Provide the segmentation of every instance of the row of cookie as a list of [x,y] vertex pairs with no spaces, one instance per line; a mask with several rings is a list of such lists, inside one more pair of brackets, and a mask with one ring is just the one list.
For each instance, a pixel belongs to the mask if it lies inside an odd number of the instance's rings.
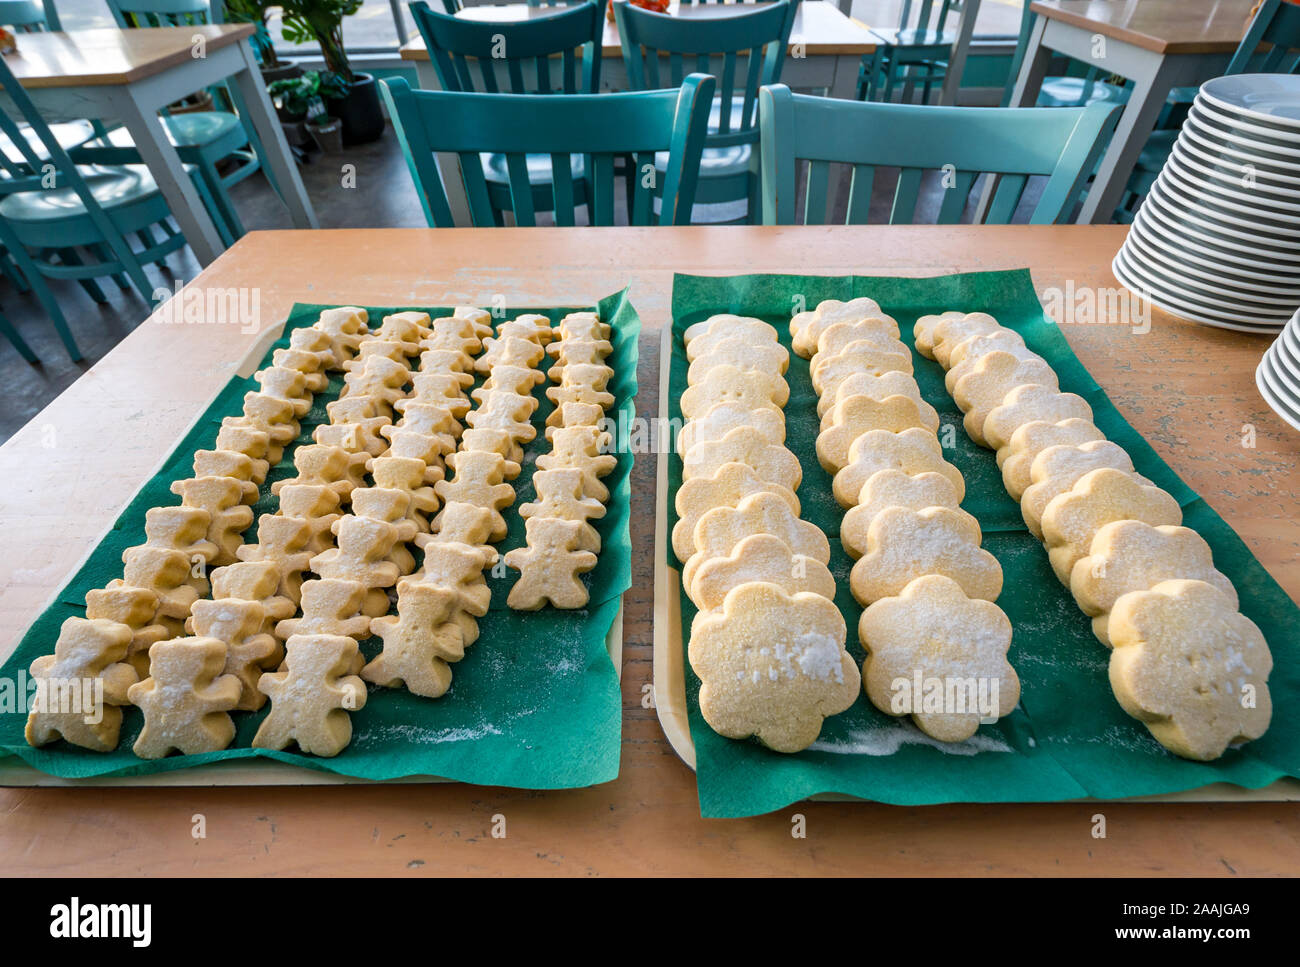
[[[252,741],[254,746],[281,749],[296,740],[305,752],[335,754],[351,737],[346,711],[336,712],[325,696],[332,686],[350,686],[346,709],[364,705],[364,684],[332,681],[328,671],[345,655],[351,663],[360,659],[353,637],[367,637],[369,619],[359,614],[364,603],[369,613],[387,611],[387,595],[364,580],[374,570],[397,565],[374,563],[384,553],[392,554],[391,520],[398,519],[413,533],[415,525],[404,518],[411,498],[401,491],[366,488],[363,478],[375,452],[384,453],[394,432],[394,408],[410,379],[409,364],[428,319],[425,314],[389,315],[375,333],[358,332],[339,400],[329,405],[331,422],[317,428],[315,444],[299,447],[293,455],[298,477],[277,482],[272,489],[280,498],[280,510],[260,517],[257,542],[237,549],[242,562],[222,569],[221,583],[251,584],[271,565],[278,582],[262,602],[225,597],[195,603],[187,628],[193,637],[165,641],[153,647],[151,676],[128,693],[144,714],[144,725],[133,749],[143,759],[224,749],[234,739],[233,709],[258,709],[270,695],[273,707]],[[281,602],[289,616],[272,625],[267,608]],[[284,656],[279,672],[262,674]],[[443,450],[435,444],[429,452],[435,460]],[[321,577],[302,582],[307,570]],[[350,501],[353,514],[338,513]],[[397,499],[366,501],[367,495]]]
[[689,385],[680,406],[687,421],[677,440],[683,463],[683,483],[676,497],[679,520],[673,535],[686,592],[699,610],[692,625],[687,657],[701,681],[700,708],[707,723],[721,735],[739,740],[752,735],[775,751],[792,752],[805,748],[819,736],[824,718],[850,707],[861,685],[857,669],[844,647],[848,629],[833,600],[836,584],[829,569],[830,543],[820,528],[802,519],[795,491],[803,480],[799,462],[785,445],[788,353],[779,343],[776,330],[760,319],[720,314],[685,330]]
[[[1019,680],[1006,658],[1011,640],[1011,622],[994,603],[1003,584],[1000,565],[982,546],[979,524],[959,506],[966,488],[960,472],[944,458],[938,437],[939,415],[922,398],[912,372],[911,354],[900,339],[896,320],[858,300],[858,318],[847,318],[843,304],[821,304],[808,324],[820,330],[809,371],[824,415],[817,443],[821,463],[836,472],[833,485],[837,501],[849,507],[839,528],[842,545],[856,562],[850,574],[850,590],[865,609],[859,623],[859,639],[866,653],[861,675],[867,696],[878,709],[892,715],[909,714],[921,730],[940,741],[961,742],[975,733],[981,721],[1009,715],[1019,700]],[[965,690],[951,686],[971,682],[990,700],[978,709]],[[820,312],[831,312],[839,321],[821,326]],[[943,701],[926,700],[926,689],[944,697]]]
[[1046,546],[1054,572],[1092,619],[1095,636],[1112,648],[1109,682],[1124,710],[1144,723],[1160,743],[1180,756],[1202,760],[1218,758],[1230,744],[1261,736],[1272,713],[1266,682],[1273,661],[1259,628],[1239,612],[1236,589],[1213,565],[1211,549],[1200,535],[1182,525],[1181,509],[1174,497],[1135,472],[1130,456],[1097,428],[1086,400],[1061,390],[1052,366],[1024,345],[1023,337],[986,314],[950,312],[917,321],[916,348],[948,369],[946,381],[973,441],[996,450],[1008,492],[1019,500],[1026,525]]
[[450,663],[458,662],[479,634],[477,620],[488,612],[491,596],[484,572],[499,560],[493,545],[505,538],[508,529],[502,511],[515,501],[513,480],[520,473],[524,445],[536,436],[530,418],[538,404],[532,391],[544,379],[538,367],[552,332],[547,317],[528,313],[498,325],[494,336],[489,315],[477,320],[480,328],[460,341],[436,326],[422,358],[431,362],[434,354],[453,365],[462,394],[473,384],[475,371],[486,376],[484,383],[456,406],[468,427],[459,436],[458,448],[445,459],[452,474],[434,485],[442,506],[432,523],[432,532],[417,539],[425,557],[419,570],[397,583],[397,614],[374,621],[371,630],[383,640],[383,650],[360,672],[364,679],[386,687],[403,687],[415,694],[436,699],[446,693],[452,681]]
[[555,406],[547,421],[547,452],[538,455],[532,481],[536,499],[520,506],[519,512],[525,523],[525,545],[505,553],[504,564],[521,572],[506,600],[509,607],[518,610],[538,610],[548,604],[559,609],[579,609],[589,602],[589,591],[579,576],[596,567],[602,539],[591,521],[603,517],[610,492],[599,479],[613,470],[617,460],[607,452],[613,437],[602,427],[606,411],[615,401],[607,386],[615,371],[605,361],[612,350],[610,327],[591,312],[565,315],[547,351],[554,359],[547,373],[555,384],[545,392]]
[[[270,469],[300,432],[298,418],[310,405],[311,395],[327,388],[329,371],[340,368],[350,356],[354,335],[366,323],[364,312],[326,309],[314,325],[292,331],[289,346],[275,351],[272,366],[256,374],[261,390],[245,394],[242,415],[223,418],[214,449],[195,452],[194,477],[173,483],[172,490],[182,498],[181,507],[155,508],[146,513],[146,544],[124,551],[124,577],[87,594],[87,618],[70,618],[63,623],[52,654],[37,659],[30,669],[38,685],[38,699],[25,728],[28,743],[38,747],[60,738],[95,751],[110,751],[118,745],[123,705],[129,704],[128,690],[150,674],[152,646],[181,635],[193,604],[209,589],[207,566],[231,563],[253,516],[251,508]],[[78,710],[61,709],[40,693],[58,682],[89,681],[102,688],[103,713],[92,723]]]

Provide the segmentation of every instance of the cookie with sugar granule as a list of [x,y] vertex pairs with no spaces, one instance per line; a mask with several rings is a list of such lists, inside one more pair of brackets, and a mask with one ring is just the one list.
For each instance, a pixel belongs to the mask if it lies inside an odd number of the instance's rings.
[[717,507],[734,507],[746,496],[756,493],[773,493],[785,502],[794,516],[800,513],[800,503],[793,491],[762,481],[750,466],[732,463],[723,465],[710,478],[698,477],[685,482],[678,489],[674,499],[678,520],[673,529],[671,540],[675,555],[684,563],[695,553],[694,534],[695,526],[704,514]]
[[1231,600],[1215,586],[1197,580],[1172,580],[1120,596],[1111,613],[1109,628],[1113,647],[1108,674],[1116,698],[1127,713],[1141,721],[1164,747],[1180,757],[1209,762],[1222,756],[1230,745],[1260,738],[1270,725],[1272,706],[1267,680],[1274,661],[1260,629],[1232,606]]
[[1003,580],[1002,569],[992,554],[980,547],[980,528],[969,514],[943,507],[931,507],[916,511],[900,507],[887,508],[876,516],[867,532],[866,552],[855,564],[850,574],[850,588],[856,600],[863,605],[898,594],[912,581],[927,574],[941,574],[955,580],[968,596],[993,601],[1000,595]]
[[692,599],[702,613],[721,607],[727,593],[733,588],[745,583],[761,581],[778,585],[788,593],[811,592],[833,600],[836,586],[834,578],[826,564],[806,555],[796,553],[779,537],[768,534],[753,534],[739,541],[727,557],[717,557],[704,562],[695,573],[691,589]]
[[912,476],[896,468],[879,469],[867,479],[860,492],[857,504],[845,513],[840,526],[840,540],[848,554],[855,559],[867,553],[867,537],[871,524],[880,513],[891,507],[901,507],[918,511],[930,507],[945,507],[960,511],[960,498],[950,479],[939,473],[927,470]]
[[739,426],[732,429],[718,440],[696,446],[687,452],[683,462],[683,479],[687,480],[697,476],[712,477],[723,464],[735,462],[751,466],[761,480],[778,484],[790,490],[797,490],[802,480],[802,470],[797,457],[782,444],[775,444],[754,427]]
[[1014,387],[999,405],[992,409],[983,424],[983,436],[990,446],[1000,450],[1008,445],[1018,429],[1027,423],[1039,421],[1057,423],[1073,419],[1092,420],[1092,410],[1085,400],[1076,394],[1062,392],[1050,386],[1038,384],[1029,384]]
[[1032,482],[1030,473],[1034,459],[1047,448],[1058,445],[1075,446],[1105,439],[1101,431],[1089,419],[1072,418],[1054,422],[1035,420],[1021,425],[1012,435],[1007,445],[998,450],[997,456],[1006,490],[1017,501]]
[[846,635],[845,621],[834,603],[821,595],[803,592],[790,595],[777,585],[754,581],[731,589],[721,608],[702,617],[693,628],[688,649],[690,664],[701,681],[699,697],[700,712],[713,730],[726,738],[741,739],[753,736],[773,751],[788,753],[798,752],[816,741],[825,719],[851,707],[861,686],[859,671],[844,647]]
[[[865,609],[859,621],[859,638],[867,654],[862,669],[865,694],[878,709],[891,715],[908,714],[923,732],[943,742],[962,742],[976,733],[984,710],[994,719],[1009,715],[1019,702],[1020,682],[1007,657],[1012,638],[1012,625],[1001,609],[989,601],[970,598],[953,579],[934,573],[917,578],[904,587],[899,595],[878,600]],[[913,682],[940,682],[941,694],[915,694]],[[980,709],[981,697],[989,707],[996,696],[996,707]]]

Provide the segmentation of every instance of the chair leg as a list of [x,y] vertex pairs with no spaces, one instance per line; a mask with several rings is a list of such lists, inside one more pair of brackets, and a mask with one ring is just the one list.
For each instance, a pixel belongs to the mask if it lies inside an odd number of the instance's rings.
[[10,233],[4,223],[0,220],[0,239],[9,251],[20,271],[29,282],[34,293],[54,325],[73,362],[81,362],[83,356],[76,344],[65,317],[45,280],[23,246]]
[[17,267],[10,254],[6,251],[0,257],[0,269],[15,287],[19,293],[26,293],[31,288],[26,279]]
[[39,359],[5,316],[0,313],[0,331],[14,346],[26,361],[32,364],[39,364]]
[[207,188],[212,202],[211,209],[216,217],[214,219],[224,244],[228,247],[232,246],[245,232],[242,222],[226,189],[214,167],[204,162],[198,169],[201,177]]

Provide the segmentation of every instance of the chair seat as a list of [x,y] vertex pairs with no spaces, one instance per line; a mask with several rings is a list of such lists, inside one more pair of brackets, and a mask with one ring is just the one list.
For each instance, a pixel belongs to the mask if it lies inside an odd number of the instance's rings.
[[[59,145],[66,151],[80,146],[93,139],[96,135],[91,122],[83,120],[72,121],[49,124],[50,131]],[[38,158],[45,159],[49,156],[44,145],[35,134],[29,125],[23,124],[20,128],[32,151]],[[18,155],[11,140],[7,135],[0,133],[0,149],[7,155],[16,159]]]
[[1036,102],[1038,107],[1076,107],[1100,101],[1105,101],[1118,104],[1127,101],[1128,95],[1127,89],[1105,81],[1095,80],[1091,82],[1091,89],[1085,101],[1085,92],[1089,83],[1083,78],[1060,76],[1045,78]]
[[895,47],[950,47],[957,42],[957,31],[937,31],[926,28],[914,28],[894,29],[872,28],[871,32],[881,39],[884,45]]
[[[527,154],[526,163],[530,184],[535,186],[553,184],[551,156],[547,154]],[[484,177],[491,184],[499,184],[504,185],[509,183],[506,155],[498,153],[481,154]],[[585,160],[583,155],[570,155],[571,176],[575,181],[585,176]]]
[[[160,119],[173,147],[205,147],[229,135],[241,126],[238,116],[230,112],[208,111],[165,116]],[[133,140],[125,128],[117,127],[109,133],[109,142],[116,147],[133,147]]]
[[[137,202],[158,194],[158,188],[148,168],[142,165],[123,166],[88,166],[79,168],[84,180],[92,195],[102,208],[110,210]],[[71,187],[45,190],[19,192],[0,199],[0,217],[16,222],[26,223],[58,220],[86,215],[86,208],[82,200]]]

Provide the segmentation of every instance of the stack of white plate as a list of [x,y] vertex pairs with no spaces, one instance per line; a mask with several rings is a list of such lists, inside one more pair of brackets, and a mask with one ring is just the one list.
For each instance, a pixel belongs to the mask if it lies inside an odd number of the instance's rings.
[[1297,311],[1267,351],[1256,371],[1256,384],[1261,394],[1273,410],[1296,429],[1300,430],[1300,311]]
[[1259,74],[1220,77],[1202,85],[1165,167],[1139,209],[1127,239],[1111,266],[1116,276],[1126,287],[1173,315],[1212,326],[1259,333],[1278,333],[1300,306],[1300,76]]

